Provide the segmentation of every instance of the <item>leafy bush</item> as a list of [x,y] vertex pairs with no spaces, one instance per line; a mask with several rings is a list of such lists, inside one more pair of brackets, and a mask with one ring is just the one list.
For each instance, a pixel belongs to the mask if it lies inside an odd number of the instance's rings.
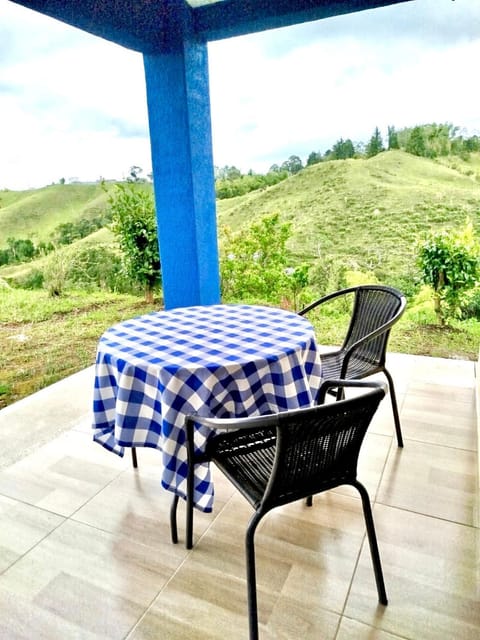
[[66,285],[70,288],[82,289],[86,291],[103,290],[120,293],[130,293],[133,289],[131,281],[124,272],[121,257],[111,246],[103,244],[84,246],[71,252],[68,267],[66,271]]
[[435,311],[441,325],[445,324],[446,318],[460,316],[466,292],[474,287],[480,274],[479,247],[474,235],[472,222],[467,222],[463,229],[450,231],[444,230],[431,234],[420,247],[419,254],[419,265],[422,271],[423,281],[433,289],[434,294]]
[[29,290],[42,289],[44,285],[44,273],[39,269],[32,269],[23,277],[17,279],[15,284],[19,287],[25,289]]
[[223,228],[220,244],[220,263],[222,298],[225,302],[244,301],[262,301],[278,305],[289,288],[288,276],[286,271],[289,259],[286,244],[290,236],[290,224],[280,223],[278,214],[265,216],[245,229],[235,232],[227,227]]
[[309,284],[313,292],[311,301],[329,293],[346,287],[346,267],[344,261],[334,258],[328,258],[323,260],[317,260],[311,268],[309,274]]
[[99,215],[92,217],[85,217],[76,222],[69,222],[63,223],[57,226],[54,232],[54,240],[55,244],[66,245],[70,244],[91,234],[104,226],[109,220],[108,216],[104,215]]
[[422,284],[420,275],[417,270],[416,272],[393,276],[388,279],[388,285],[393,287],[402,292],[407,299],[412,299],[419,291]]
[[161,273],[154,202],[152,193],[136,183],[129,183],[125,184],[117,184],[115,193],[109,196],[109,204],[112,217],[112,230],[117,235],[123,259],[125,270],[131,279],[141,284],[145,289],[145,296],[147,301],[152,301],[154,289],[159,286]]
[[286,170],[271,171],[265,175],[256,174],[240,175],[233,174],[233,177],[218,178],[215,183],[216,197],[219,199],[225,199],[243,195],[247,193],[273,185],[286,179],[289,175],[288,171]]
[[474,319],[480,320],[480,286],[478,286],[466,292],[461,308],[460,316],[462,320]]

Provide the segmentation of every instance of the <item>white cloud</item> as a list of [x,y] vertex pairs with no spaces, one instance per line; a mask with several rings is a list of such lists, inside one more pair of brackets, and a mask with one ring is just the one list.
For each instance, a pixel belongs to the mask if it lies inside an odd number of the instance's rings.
[[0,103],[1,107],[0,130],[0,186],[16,189],[42,186],[66,177],[95,181],[98,177],[123,178],[133,163],[142,167],[147,174],[151,169],[143,63],[141,55],[97,38],[4,1],[0,6],[0,22],[9,46],[0,63]]
[[[468,128],[469,134],[480,132],[477,68],[480,57],[480,35],[474,27],[480,17],[480,3],[476,0],[420,0],[390,7],[210,44],[211,92],[215,163],[262,171],[296,153],[304,159],[312,149],[324,151],[341,137],[367,142],[376,125],[384,132],[390,123],[399,128],[427,122],[448,122]],[[94,180],[101,176],[122,178],[134,163],[149,173],[151,165],[142,56],[6,1],[0,0],[0,187],[17,188],[46,185],[63,177]]]
[[[389,32],[382,37],[369,39],[358,37],[352,28],[351,34],[346,29],[335,38],[308,39],[305,45],[295,44],[288,55],[262,56],[262,34],[210,45],[212,104],[215,156],[217,165],[235,164],[243,170],[249,169],[266,170],[271,164],[285,160],[291,152],[306,158],[310,151],[324,151],[341,137],[367,142],[377,125],[385,134],[389,125],[399,128],[432,122],[450,122],[467,128],[470,134],[480,133],[480,118],[477,107],[480,96],[479,84],[475,82],[477,62],[480,58],[480,31],[476,40],[454,38],[440,46],[434,38],[423,40],[404,33],[395,41]],[[280,44],[274,41],[274,35],[280,42],[284,34],[280,32],[268,35],[268,50],[280,51]]]

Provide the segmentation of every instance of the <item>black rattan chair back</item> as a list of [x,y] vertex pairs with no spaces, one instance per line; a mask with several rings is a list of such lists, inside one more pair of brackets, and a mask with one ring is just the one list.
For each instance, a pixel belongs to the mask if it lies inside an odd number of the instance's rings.
[[373,286],[360,286],[355,289],[355,299],[350,324],[342,348],[345,351],[374,332],[380,331],[375,337],[360,344],[355,356],[366,360],[373,368],[385,365],[386,350],[391,328],[403,312],[405,305],[405,299],[399,292],[389,287]]
[[249,419],[245,420],[240,431],[220,433],[210,440],[206,455],[229,477],[236,479],[236,485],[255,509],[267,510],[329,489],[340,484],[347,484],[356,478],[358,456],[365,433],[384,393],[381,387],[348,400],[295,411],[289,411],[255,420],[259,425],[253,428],[245,428],[249,423]]
[[[403,440],[393,380],[385,365],[388,342],[393,325],[401,318],[406,306],[406,300],[402,293],[391,287],[380,285],[363,285],[334,292],[315,301],[299,312],[302,316],[326,303],[335,299],[346,299],[350,296],[354,297],[350,322],[342,345],[339,349],[322,353],[322,370],[324,379],[361,379],[380,372],[386,376],[388,381],[398,445],[403,447]],[[342,393],[337,393],[338,399],[342,397]]]

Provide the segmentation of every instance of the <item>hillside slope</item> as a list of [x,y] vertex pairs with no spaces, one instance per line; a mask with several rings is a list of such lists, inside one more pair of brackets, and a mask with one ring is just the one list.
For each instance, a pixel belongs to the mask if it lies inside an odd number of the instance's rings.
[[273,187],[238,198],[217,202],[219,222],[235,229],[261,214],[279,213],[282,219],[291,222],[293,230],[292,249],[302,260],[328,255],[341,257],[352,264],[375,269],[388,273],[407,273],[413,265],[417,241],[431,228],[463,224],[468,215],[480,227],[480,162],[478,156],[465,163],[458,159],[440,162],[418,157],[399,151],[389,151],[369,159],[331,161],[312,166]]
[[[236,198],[217,201],[218,223],[237,229],[264,214],[279,213],[282,219],[291,222],[293,231],[291,248],[300,262],[326,256],[339,257],[350,266],[375,270],[380,277],[384,274],[409,274],[415,262],[416,244],[430,228],[462,225],[468,215],[480,230],[480,154],[473,154],[466,162],[454,157],[442,158],[436,161],[414,156],[401,151],[388,151],[370,159],[342,160],[321,163],[307,168],[277,185]],[[98,215],[106,209],[108,195],[99,184],[77,184],[73,185],[54,185],[37,190],[21,192],[0,191],[0,249],[5,246],[8,237],[31,238],[35,243],[50,239],[53,230],[60,224]]]
[[70,222],[74,223],[83,218],[91,218],[97,216],[107,208],[107,194],[99,183],[82,183],[67,185],[52,185],[40,189],[19,192],[7,191],[0,192],[0,249],[4,248],[9,237],[30,239],[36,244],[41,241],[50,240],[55,228],[64,223]]

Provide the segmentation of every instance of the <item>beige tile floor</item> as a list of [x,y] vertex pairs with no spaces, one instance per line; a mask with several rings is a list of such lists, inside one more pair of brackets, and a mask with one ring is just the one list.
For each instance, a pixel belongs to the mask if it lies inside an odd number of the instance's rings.
[[[195,548],[191,551],[170,543],[168,516],[170,496],[159,487],[159,452],[139,450],[139,470],[133,470],[128,455],[123,460],[90,441],[89,416],[91,369],[0,413],[0,431],[5,447],[0,473],[0,640],[111,640],[247,639],[247,625],[243,546],[243,534],[251,508],[217,475],[214,514],[195,514]],[[389,399],[381,406],[365,442],[358,474],[371,494],[389,601],[388,607],[378,606],[359,498],[345,487],[316,498],[312,510],[297,502],[267,515],[257,534],[260,633],[262,640],[396,640],[477,640],[480,636],[480,529],[475,527],[477,498],[474,363],[391,354],[389,362],[399,396],[405,448],[399,451],[393,437]],[[183,543],[183,505],[180,512],[180,536]],[[25,435],[35,433],[34,443]],[[11,447],[17,432],[17,447]]]

